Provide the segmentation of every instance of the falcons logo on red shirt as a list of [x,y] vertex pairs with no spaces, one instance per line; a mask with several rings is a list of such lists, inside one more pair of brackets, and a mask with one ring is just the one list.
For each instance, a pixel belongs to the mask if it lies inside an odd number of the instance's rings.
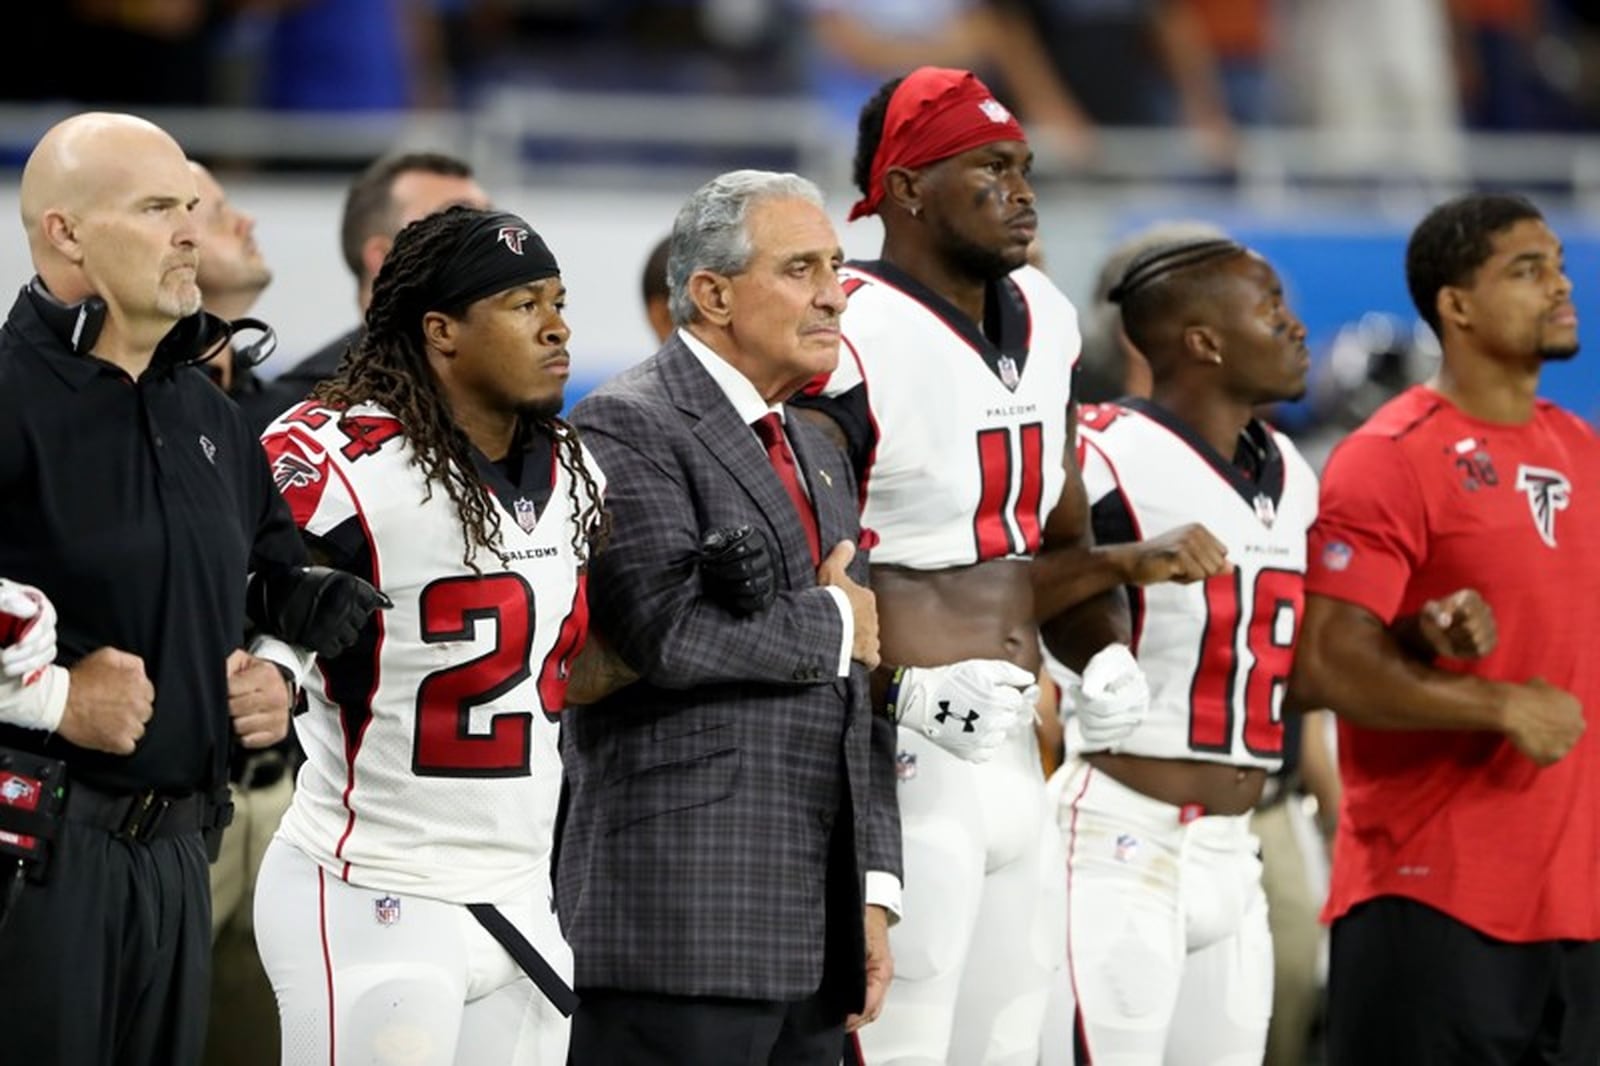
[[506,245],[511,252],[517,255],[523,255],[523,246],[528,234],[528,230],[515,226],[504,226],[499,229],[497,239]]
[[1571,485],[1567,477],[1558,471],[1524,465],[1519,465],[1515,487],[1527,494],[1531,513],[1537,531],[1546,545],[1553,548],[1557,546],[1555,531],[1556,514],[1569,506]]

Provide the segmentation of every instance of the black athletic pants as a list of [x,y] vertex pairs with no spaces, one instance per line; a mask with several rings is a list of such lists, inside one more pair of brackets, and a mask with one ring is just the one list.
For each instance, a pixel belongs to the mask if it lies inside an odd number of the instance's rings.
[[199,831],[140,842],[119,839],[108,830],[69,821],[63,825],[46,885],[25,884],[0,932],[0,1062],[31,1066],[193,1066],[201,1061],[205,1036],[210,970],[210,904],[206,853]]
[[1399,897],[1382,897],[1358,906],[1332,925],[1327,1029],[1329,1066],[1593,1066],[1600,1062],[1600,941],[1504,942],[1490,938],[1429,906]]

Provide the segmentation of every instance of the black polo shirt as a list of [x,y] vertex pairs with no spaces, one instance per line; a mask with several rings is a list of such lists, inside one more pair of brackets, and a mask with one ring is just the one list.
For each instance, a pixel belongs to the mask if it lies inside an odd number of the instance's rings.
[[244,589],[251,569],[304,563],[306,554],[287,507],[273,485],[265,453],[235,406],[198,370],[159,356],[136,382],[111,363],[74,353],[44,320],[24,290],[0,330],[0,575],[40,587],[58,608],[58,662],[66,666],[105,645],[141,656],[155,691],[155,712],[135,752],[128,757],[89,751],[42,732],[0,725],[0,743],[65,758],[75,777],[117,792],[153,787],[181,794],[224,780],[232,729],[227,711],[225,659],[244,639]]

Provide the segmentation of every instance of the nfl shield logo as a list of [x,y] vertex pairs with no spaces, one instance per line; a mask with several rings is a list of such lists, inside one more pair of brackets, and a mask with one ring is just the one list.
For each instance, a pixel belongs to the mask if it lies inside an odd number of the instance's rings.
[[1011,114],[1002,104],[991,98],[981,101],[977,106],[992,123],[1003,124],[1011,120]]
[[524,497],[519,497],[514,502],[514,511],[517,522],[524,532],[529,533],[533,531],[537,522],[537,515],[535,507],[532,501]]
[[401,901],[395,896],[380,896],[374,903],[376,921],[383,926],[390,926],[396,924],[401,918]]
[[1139,847],[1139,840],[1128,833],[1120,833],[1116,839],[1114,855],[1117,861],[1126,863],[1134,857]]
[[899,751],[896,758],[895,772],[898,781],[905,782],[914,778],[917,774],[917,755],[911,752]]
[[1273,500],[1265,494],[1258,494],[1254,499],[1254,508],[1256,516],[1268,529],[1275,523],[1275,506]]
[[1020,375],[1015,360],[1009,356],[1001,356],[998,361],[998,368],[1001,381],[1008,389],[1015,390],[1020,381]]

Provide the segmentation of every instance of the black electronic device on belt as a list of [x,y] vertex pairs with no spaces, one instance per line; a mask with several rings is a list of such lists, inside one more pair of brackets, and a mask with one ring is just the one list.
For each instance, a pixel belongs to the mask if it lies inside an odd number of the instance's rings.
[[7,866],[13,858],[20,863],[31,880],[42,881],[49,860],[50,851],[57,833],[66,792],[65,766],[63,761],[15,749],[0,747],[0,858]]

